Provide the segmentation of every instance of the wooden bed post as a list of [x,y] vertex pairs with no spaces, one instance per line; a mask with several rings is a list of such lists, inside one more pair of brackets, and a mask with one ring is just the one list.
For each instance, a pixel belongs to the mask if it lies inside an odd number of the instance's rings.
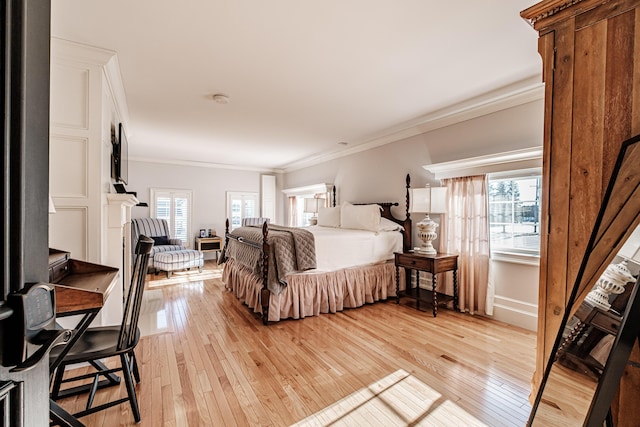
[[406,208],[404,226],[404,239],[403,250],[408,251],[412,249],[412,223],[410,215],[410,190],[411,186],[410,184],[411,180],[410,178],[410,174],[406,174]]
[[[224,247],[226,248],[229,242],[229,236],[230,232],[229,228],[230,228],[229,220],[228,217],[225,221],[225,238]],[[223,258],[224,261],[227,258]],[[224,255],[224,250],[223,253]]]
[[268,266],[269,256],[268,233],[268,225],[266,221],[265,221],[262,226],[263,241],[262,246],[262,264],[263,286],[261,290],[261,298],[262,312],[263,324],[266,325],[268,324],[269,312],[269,306],[270,292],[267,287],[268,281]]

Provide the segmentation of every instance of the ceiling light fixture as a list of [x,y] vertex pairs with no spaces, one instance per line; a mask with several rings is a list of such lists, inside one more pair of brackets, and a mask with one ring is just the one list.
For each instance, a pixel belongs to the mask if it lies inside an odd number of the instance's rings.
[[214,94],[212,97],[215,102],[221,104],[228,104],[230,100],[228,96],[223,94]]

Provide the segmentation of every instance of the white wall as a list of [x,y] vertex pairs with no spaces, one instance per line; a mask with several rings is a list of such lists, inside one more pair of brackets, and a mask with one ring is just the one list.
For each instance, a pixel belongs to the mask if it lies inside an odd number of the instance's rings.
[[[437,185],[433,175],[424,169],[425,165],[542,145],[543,103],[542,99],[513,106],[428,131],[419,135],[308,167],[276,175],[277,195],[277,223],[285,224],[286,201],[280,190],[327,182],[337,185],[338,201],[364,202],[397,201],[400,206],[392,210],[397,217],[405,217],[405,175],[410,173],[413,188],[429,183]],[[110,181],[108,168],[110,152],[107,138],[102,131],[114,120],[113,112],[102,106],[102,114],[98,113],[97,131],[92,139],[102,154],[93,158],[94,167],[82,165],[80,172],[87,175],[79,181],[71,180],[69,173],[79,169],[68,168],[70,159],[63,156],[65,149],[53,147],[52,158],[52,195],[62,215],[52,217],[52,245],[65,249],[71,247],[62,239],[74,234],[63,228],[64,224],[72,224],[76,227],[84,227],[79,247],[85,258],[100,262],[100,246],[104,248],[101,213],[106,191],[113,191],[104,183]],[[149,203],[150,187],[193,190],[192,237],[201,228],[213,228],[222,236],[226,217],[226,191],[260,192],[260,171],[202,167],[194,165],[152,163],[138,159],[130,159],[128,191],[136,191],[139,201]],[[531,328],[531,320],[528,311],[537,305],[537,267],[528,265],[501,262],[492,264],[498,275],[496,279],[496,302],[500,302],[495,316],[517,325]],[[82,206],[77,209],[77,197],[74,193],[62,198],[62,191],[68,192],[84,182],[93,183],[91,188],[78,187],[77,194],[93,196],[92,209],[97,206],[96,220],[78,220],[66,217],[64,213],[82,212]],[[132,218],[149,216],[149,208],[133,207]],[[63,80],[61,85],[52,84],[52,91],[62,86],[64,90],[57,95],[70,96]],[[75,106],[68,106],[65,114],[73,113]],[[83,102],[82,93],[77,93],[76,102]],[[55,144],[56,134],[52,129],[52,140]],[[71,141],[84,141],[74,136]],[[514,284],[512,278],[518,278],[518,285]],[[134,134],[129,143],[136,143]],[[79,73],[74,78],[82,78],[84,74]],[[52,123],[58,117],[52,113]],[[108,93],[99,89],[97,93]],[[193,247],[193,239],[188,244]]]
[[[292,188],[324,182],[336,184],[338,201],[361,202],[396,201],[401,205],[392,212],[397,216],[405,217],[405,177],[408,172],[411,176],[411,187],[420,187],[427,183],[439,185],[432,174],[422,167],[430,164],[541,146],[543,141],[543,100],[539,99],[467,120],[376,148],[287,173],[283,177],[283,188]],[[538,280],[538,266],[504,261],[493,261],[491,267],[495,273],[494,281],[497,305],[494,314],[494,318],[532,330],[536,328]],[[284,202],[280,210],[286,211]]]
[[539,280],[539,262],[522,263],[497,259],[492,259],[490,269],[492,270],[493,282],[495,288],[494,309],[493,318],[507,323],[516,325],[533,331],[537,329],[538,288]]
[[[261,172],[169,164],[164,164],[141,161],[129,160],[129,182],[126,190],[137,192],[137,198],[142,202],[146,202],[150,205],[150,191],[151,187],[177,189],[187,189],[193,191],[192,209],[192,238],[189,242],[189,247],[193,248],[196,234],[201,228],[210,228],[216,230],[217,235],[224,236],[226,215],[226,191],[249,192],[259,192],[261,183]],[[133,207],[132,218],[146,217],[150,215],[150,207]],[[207,259],[215,259],[215,253],[204,253]]]
[[[50,193],[57,213],[49,215],[49,247],[70,252],[72,258],[110,266],[120,269],[121,273],[95,323],[100,324],[120,324],[123,281],[129,275],[123,270],[122,241],[122,227],[116,227],[115,234],[108,220],[107,196],[110,181],[111,127],[124,120],[127,115],[126,101],[120,79],[120,73],[115,52],[68,41],[53,38],[51,43],[50,152]],[[66,319],[61,322],[64,326],[71,327],[75,321],[71,319]]]

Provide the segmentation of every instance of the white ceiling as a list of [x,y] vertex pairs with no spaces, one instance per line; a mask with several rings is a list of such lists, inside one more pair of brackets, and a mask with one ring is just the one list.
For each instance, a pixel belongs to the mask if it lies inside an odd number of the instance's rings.
[[[321,159],[383,138],[414,125],[438,110],[541,73],[541,61],[537,53],[537,34],[519,15],[520,11],[534,4],[536,0],[474,0],[452,1],[418,0],[192,0],[56,0],[52,2],[52,36],[115,51],[119,62],[129,111],[129,154],[130,158],[202,162],[250,168],[286,169],[309,159]],[[214,93],[228,94],[230,102],[224,106],[211,100]]]

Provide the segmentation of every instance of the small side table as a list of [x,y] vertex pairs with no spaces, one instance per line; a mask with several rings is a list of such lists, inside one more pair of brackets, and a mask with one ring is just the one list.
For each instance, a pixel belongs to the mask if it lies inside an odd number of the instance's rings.
[[[396,301],[399,305],[401,294],[399,289],[400,281],[399,267],[403,267],[407,273],[407,288],[402,295],[415,298],[416,302],[416,308],[419,309],[420,302],[419,271],[429,272],[432,276],[432,302],[433,316],[436,317],[438,304],[446,303],[452,300],[455,311],[458,309],[458,298],[457,265],[458,255],[439,253],[435,255],[426,255],[411,251],[400,253],[398,252],[394,253],[395,257],[396,279],[396,291],[397,299]],[[449,271],[453,271],[453,296],[442,293],[436,291],[437,285],[437,274]],[[416,288],[410,287],[411,283],[410,270],[416,270]]]
[[218,236],[211,237],[195,237],[195,249],[202,252],[216,252],[216,260],[218,257],[218,255],[222,248],[222,238]]

